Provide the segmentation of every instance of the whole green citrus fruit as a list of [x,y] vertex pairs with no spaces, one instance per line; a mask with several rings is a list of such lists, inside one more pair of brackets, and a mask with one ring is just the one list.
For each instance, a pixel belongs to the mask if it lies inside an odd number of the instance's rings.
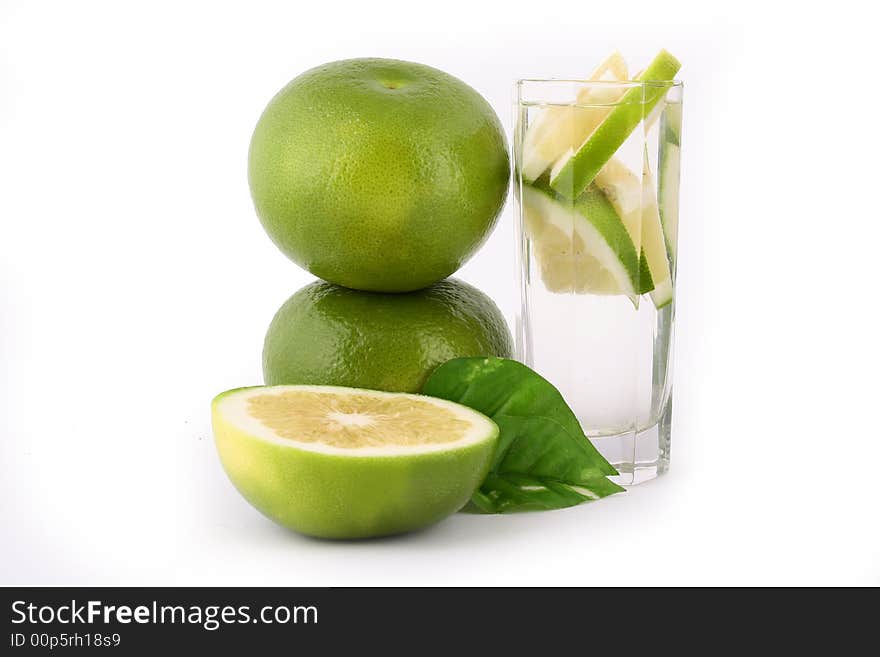
[[493,228],[505,200],[510,175],[505,136],[497,116],[482,96],[457,78],[425,65],[389,59],[353,59],[321,65],[295,78],[270,101],[254,130],[249,153],[249,184],[257,212],[270,237],[287,256],[320,278],[351,288],[385,292],[401,292],[423,288],[455,272],[478,249]]
[[266,384],[303,384],[354,387],[395,392],[419,392],[428,375],[439,365],[452,358],[489,355],[509,357],[512,350],[512,340],[505,320],[492,300],[476,288],[455,279],[448,279],[422,290],[401,294],[373,293],[353,290],[324,282],[311,283],[290,297],[277,313],[268,328],[263,351],[263,371]]

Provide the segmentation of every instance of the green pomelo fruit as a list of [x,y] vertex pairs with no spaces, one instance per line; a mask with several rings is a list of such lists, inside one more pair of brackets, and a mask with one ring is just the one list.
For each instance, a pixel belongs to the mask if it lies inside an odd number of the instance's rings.
[[351,288],[387,292],[419,290],[454,273],[483,243],[495,224],[505,200],[509,178],[509,161],[504,133],[498,117],[482,96],[459,79],[425,65],[386,59],[354,59],[325,64],[296,77],[269,102],[254,131],[249,152],[249,184],[257,212],[269,236],[288,257],[320,278]]
[[423,290],[400,294],[361,292],[322,282],[309,284],[290,297],[277,313],[268,329],[263,350],[263,371],[266,384],[297,384],[334,385],[400,392],[418,392],[434,368],[451,358],[477,356],[511,357],[512,340],[504,317],[490,298],[474,287],[454,279],[448,279]]
[[216,446],[224,468],[232,483],[249,503],[278,524],[311,536],[342,539],[361,538],[402,533],[437,522],[463,507],[486,476],[498,437],[499,429],[488,417],[459,404],[426,396],[322,386],[280,386],[235,389],[218,395],[212,402],[212,420]]
[[598,173],[612,157],[641,121],[650,116],[654,108],[664,97],[668,89],[667,83],[672,80],[681,66],[678,60],[663,49],[638,78],[636,81],[655,84],[637,85],[628,90],[619,101],[577,150],[570,151],[568,156],[561,159],[555,164],[551,173],[550,187],[567,198],[576,198],[591,184]]

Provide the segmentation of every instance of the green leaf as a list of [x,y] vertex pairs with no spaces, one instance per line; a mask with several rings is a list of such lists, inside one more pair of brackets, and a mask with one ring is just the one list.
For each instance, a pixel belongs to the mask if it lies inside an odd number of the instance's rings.
[[502,513],[515,511],[560,509],[599,499],[625,490],[604,477],[599,477],[589,483],[578,486],[561,482],[524,475],[508,475],[504,476],[490,473],[482,486],[472,499],[475,506],[487,513]]
[[581,446],[584,439],[573,436],[559,423],[549,418],[496,415],[493,419],[500,428],[500,436],[490,473],[473,500],[475,505],[487,512],[501,512],[513,510],[563,508],[603,497],[624,490],[601,475],[597,475],[589,460],[585,460]]
[[492,418],[499,425],[500,435],[489,476],[472,499],[473,504],[483,511],[494,513],[512,510],[561,508],[600,498],[624,490],[605,477],[618,473],[586,438],[576,417],[554,386],[527,367],[513,360],[490,357],[453,359],[442,365],[430,376],[423,389],[424,394],[458,402],[479,411]]
[[567,432],[580,439],[577,443],[579,449],[587,460],[591,474],[618,475],[617,471],[604,459],[586,437],[577,418],[554,386],[528,367],[514,360],[494,357],[454,358],[438,367],[425,383],[422,393],[428,395],[454,401],[470,407],[492,418],[499,415],[518,417],[544,417],[558,422]]

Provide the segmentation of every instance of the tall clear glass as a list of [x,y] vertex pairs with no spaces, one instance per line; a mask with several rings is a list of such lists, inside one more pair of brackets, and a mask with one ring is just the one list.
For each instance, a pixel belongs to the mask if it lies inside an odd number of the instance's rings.
[[682,104],[681,82],[597,82],[529,79],[517,82],[517,122],[514,144],[518,255],[521,304],[516,326],[518,358],[556,385],[577,415],[588,437],[619,472],[618,483],[630,486],[664,473],[669,466],[672,405],[672,373]]

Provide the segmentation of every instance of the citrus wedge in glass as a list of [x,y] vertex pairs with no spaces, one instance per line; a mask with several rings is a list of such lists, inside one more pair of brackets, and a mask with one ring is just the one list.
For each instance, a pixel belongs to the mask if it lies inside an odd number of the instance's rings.
[[[605,117],[625,91],[623,87],[595,85],[581,88],[573,104],[545,106],[528,126],[523,143],[521,169],[523,178],[528,181],[534,181],[570,150],[577,148]],[[609,82],[626,80],[628,76],[627,64],[621,54],[615,51],[595,68],[588,80],[592,82]]]
[[646,117],[650,117],[653,110],[663,98],[667,90],[667,83],[672,81],[680,66],[679,61],[666,50],[662,50],[635,81],[647,84],[635,84],[625,91],[614,106],[578,148],[572,149],[554,164],[550,177],[550,186],[557,192],[567,198],[576,199],[593,181],[598,173],[613,156],[633,131]]
[[532,185],[523,185],[521,198],[525,227],[536,251],[535,255],[541,269],[541,276],[548,291],[614,295],[621,294],[633,297],[653,288],[648,271],[631,236],[631,231],[638,235],[639,216],[631,213],[626,218],[637,222],[633,228],[628,227],[605,193],[597,185],[592,185],[574,202],[565,199],[547,186],[543,179]]
[[650,291],[653,302],[658,309],[671,302],[673,292],[670,268],[655,190],[654,178],[649,169],[649,163],[646,155],[641,178],[617,158],[613,158],[598,172],[594,183],[604,192],[632,235],[633,228],[638,227],[641,252],[651,276],[653,287]]
[[680,134],[682,117],[681,110],[681,103],[670,104],[664,115],[660,131],[661,138],[660,145],[661,150],[657,190],[659,210],[667,247],[670,257],[674,262],[676,256],[678,233],[681,145]]

